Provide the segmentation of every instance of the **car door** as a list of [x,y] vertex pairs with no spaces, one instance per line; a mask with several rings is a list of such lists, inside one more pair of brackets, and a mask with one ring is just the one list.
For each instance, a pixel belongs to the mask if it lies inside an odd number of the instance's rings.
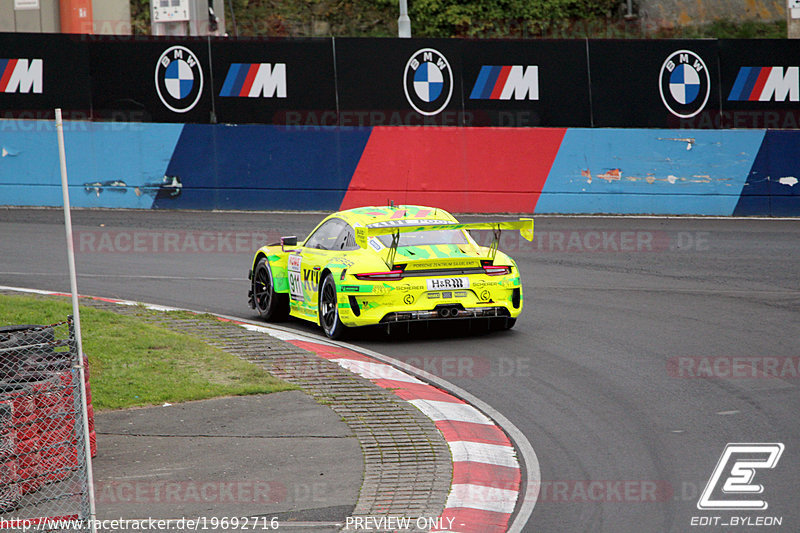
[[318,297],[321,272],[328,263],[330,258],[337,253],[337,247],[341,240],[343,232],[349,226],[343,220],[336,218],[330,218],[318,227],[306,240],[299,253],[290,255],[288,262],[288,271],[290,290],[290,303],[294,312],[301,314],[307,318],[314,318],[318,316]]

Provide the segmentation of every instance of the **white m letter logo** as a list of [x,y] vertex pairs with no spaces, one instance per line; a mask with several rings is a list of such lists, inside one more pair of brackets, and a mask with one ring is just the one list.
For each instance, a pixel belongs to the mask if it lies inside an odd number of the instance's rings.
[[278,63],[271,65],[268,63],[261,64],[255,77],[249,96],[252,97],[258,97],[262,96],[268,98],[276,97],[281,98],[286,98],[287,94],[286,71],[286,63]]
[[500,100],[509,100],[513,97],[517,100],[522,100],[527,97],[530,100],[539,100],[539,90],[538,67],[534,65],[526,67],[520,65],[516,65],[511,67],[509,74],[502,92],[500,96]]
[[772,67],[759,98],[760,101],[768,101],[772,99],[776,101],[794,101],[800,101],[800,67],[794,66],[787,67],[785,71],[782,67]]
[[[757,499],[736,499],[735,496],[758,494],[762,493],[764,489],[762,485],[752,483],[757,469],[771,469],[775,467],[783,452],[785,446],[781,443],[733,443],[726,446],[697,504],[698,509],[705,510],[762,510],[767,509],[768,505],[766,501]],[[723,499],[718,496],[714,499],[714,493],[718,486],[721,478],[728,471],[728,475],[721,487],[721,493],[732,497]]]
[[42,93],[43,77],[43,59],[33,59],[29,61],[28,59],[18,59],[5,89],[5,93],[29,93],[32,89],[34,93]]

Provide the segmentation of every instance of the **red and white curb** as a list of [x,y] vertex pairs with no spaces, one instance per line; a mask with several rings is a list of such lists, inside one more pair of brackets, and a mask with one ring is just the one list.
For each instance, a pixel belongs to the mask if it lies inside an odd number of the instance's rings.
[[520,492],[521,472],[514,447],[507,436],[495,422],[476,408],[451,394],[433,386],[393,366],[343,346],[316,339],[312,341],[291,332],[243,323],[244,328],[265,332],[332,361],[386,389],[412,404],[432,420],[449,445],[453,462],[453,478],[449,495],[439,523],[447,526],[447,531],[492,533],[506,531]]
[[[453,463],[453,477],[449,494],[439,523],[447,528],[440,531],[468,533],[489,533],[521,530],[531,513],[538,495],[539,465],[533,449],[518,429],[498,413],[493,413],[494,419],[502,419],[504,427],[513,429],[527,468],[528,490],[513,523],[509,524],[521,491],[521,470],[517,452],[506,434],[497,422],[485,414],[490,408],[484,404],[483,412],[473,405],[483,403],[459,388],[459,395],[469,399],[469,403],[446,391],[416,377],[411,373],[424,374],[432,382],[436,378],[398,361],[388,364],[386,356],[340,343],[335,343],[296,333],[288,329],[252,324],[233,317],[215,315],[222,320],[233,322],[249,330],[266,333],[332,361],[386,389],[412,404],[432,420],[449,445]],[[189,310],[116,299],[92,297],[98,300],[125,305],[141,305],[148,309],[163,311]],[[0,289],[54,296],[71,296],[67,293],[0,286]],[[458,388],[448,384],[446,388],[453,390]]]

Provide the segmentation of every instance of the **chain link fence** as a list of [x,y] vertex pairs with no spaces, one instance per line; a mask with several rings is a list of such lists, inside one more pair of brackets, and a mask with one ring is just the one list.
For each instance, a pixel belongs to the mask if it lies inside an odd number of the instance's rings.
[[[89,489],[83,409],[83,398],[73,324],[71,318],[66,321],[46,326],[13,326],[0,328],[0,531],[17,529],[22,523],[33,529],[48,531],[69,531],[88,530],[89,517]],[[87,371],[83,373],[86,380],[88,422],[92,457],[96,452],[96,442]]]

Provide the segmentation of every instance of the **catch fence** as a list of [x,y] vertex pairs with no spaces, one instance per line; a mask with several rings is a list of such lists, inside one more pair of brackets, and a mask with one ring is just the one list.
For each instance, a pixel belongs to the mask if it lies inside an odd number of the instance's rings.
[[[62,520],[76,520],[89,525],[90,512],[89,467],[86,442],[87,424],[91,454],[96,454],[96,436],[87,371],[81,372],[72,319],[47,326],[13,326],[0,328],[0,525],[5,524],[13,531],[15,523],[50,531],[49,525]],[[82,373],[85,380],[85,399],[81,383]]]

